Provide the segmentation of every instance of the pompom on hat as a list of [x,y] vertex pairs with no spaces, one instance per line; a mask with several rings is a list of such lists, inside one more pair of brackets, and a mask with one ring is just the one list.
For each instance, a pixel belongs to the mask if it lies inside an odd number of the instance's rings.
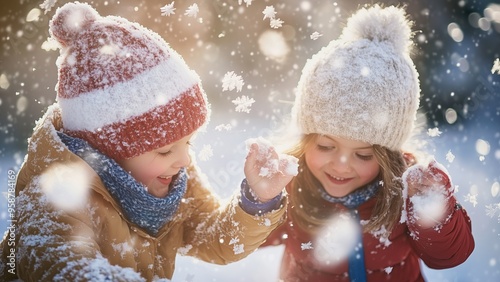
[[417,71],[409,55],[412,44],[411,25],[403,9],[392,6],[384,8],[375,5],[371,7],[358,10],[348,21],[339,39],[332,41],[311,58],[305,65],[297,88],[296,99],[292,112],[292,116],[304,134],[314,133],[330,135],[384,146],[392,150],[399,150],[410,136],[413,130],[419,103],[420,90]]
[[81,138],[103,153],[115,159],[131,158],[174,142],[192,133],[209,120],[209,106],[198,75],[186,65],[184,61],[159,35],[140,25],[119,17],[110,16],[102,17],[88,4],[75,2],[66,4],[57,10],[49,25],[50,36],[60,44],[60,55],[56,63],[58,67],[57,101],[61,109],[62,121],[65,132],[75,137]]

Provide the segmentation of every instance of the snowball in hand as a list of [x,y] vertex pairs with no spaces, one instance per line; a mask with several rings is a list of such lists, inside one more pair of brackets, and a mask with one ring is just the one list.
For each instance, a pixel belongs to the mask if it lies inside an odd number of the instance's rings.
[[[452,195],[453,191],[449,176],[445,168],[434,160],[431,160],[427,167],[419,164],[409,167],[402,176],[404,188],[403,194],[405,198],[409,197],[413,207],[413,214],[416,219],[426,226],[432,226],[440,223],[446,218],[448,209],[447,210],[448,198]],[[409,189],[413,189],[414,193],[410,193]]]
[[[275,151],[273,145],[267,140],[262,137],[252,138],[245,141],[248,150],[250,150],[250,146],[253,144],[257,144],[259,148],[257,156],[257,161],[263,164],[260,170],[259,176],[265,177],[269,177],[274,174],[281,171],[283,174],[295,176],[298,172],[298,159],[292,156],[285,154],[279,154],[277,159],[272,156],[273,151]],[[283,171],[279,169],[283,167]]]

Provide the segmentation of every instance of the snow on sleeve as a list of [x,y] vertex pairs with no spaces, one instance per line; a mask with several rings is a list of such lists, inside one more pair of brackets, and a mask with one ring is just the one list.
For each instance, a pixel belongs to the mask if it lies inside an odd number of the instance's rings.
[[161,14],[163,16],[169,16],[173,14],[175,14],[175,7],[172,6],[174,6],[174,2],[171,2],[171,3],[164,6],[160,8]]
[[286,169],[282,172],[288,175],[297,175],[298,171],[298,161],[295,157],[285,154],[278,154],[278,159],[273,159],[270,154],[274,148],[271,142],[262,137],[252,138],[246,140],[247,151],[253,143],[257,144],[259,148],[257,159],[259,162],[263,162],[264,164],[261,168],[259,175],[265,177],[271,176],[273,174],[279,171],[281,166]]
[[66,281],[69,279],[74,281],[78,280],[97,281],[147,281],[139,275],[141,274],[135,272],[132,268],[123,268],[119,266],[111,265],[108,260],[102,257],[92,259],[90,258],[85,258],[74,261],[68,261],[66,267],[62,270],[60,274],[54,277],[54,281]]
[[239,243],[239,239],[237,238],[232,238],[229,243],[229,245],[233,245],[233,251],[235,255],[240,254],[244,252],[244,244],[237,244]]

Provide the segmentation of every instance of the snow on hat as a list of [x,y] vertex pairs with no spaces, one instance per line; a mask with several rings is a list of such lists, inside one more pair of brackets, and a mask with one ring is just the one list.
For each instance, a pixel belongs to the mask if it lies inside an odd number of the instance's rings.
[[297,95],[293,110],[293,117],[304,134],[314,133],[325,134],[384,146],[392,150],[400,149],[412,132],[419,103],[420,90],[417,71],[409,55],[412,44],[411,24],[408,20],[403,9],[392,6],[385,8],[376,5],[358,10],[348,21],[339,39],[330,42],[328,46],[323,48],[306,63],[297,87]]
[[56,63],[58,67],[57,101],[61,108],[63,127],[68,134],[84,139],[103,153],[115,159],[131,158],[174,142],[194,132],[208,120],[209,106],[198,75],[188,67],[182,58],[159,35],[136,23],[132,23],[123,18],[111,16],[102,17],[88,4],[75,2],[66,4],[57,10],[49,25],[50,36],[60,43],[60,55]]

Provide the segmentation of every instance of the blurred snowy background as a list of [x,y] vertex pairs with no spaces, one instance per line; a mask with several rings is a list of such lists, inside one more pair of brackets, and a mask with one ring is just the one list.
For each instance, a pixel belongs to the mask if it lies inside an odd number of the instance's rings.
[[[347,19],[361,4],[372,3],[406,6],[417,31],[415,35],[416,46],[413,58],[420,75],[422,93],[421,112],[425,118],[425,125],[433,134],[423,134],[428,142],[427,150],[448,168],[458,189],[456,196],[470,214],[477,247],[467,262],[453,269],[437,271],[426,269],[425,274],[429,281],[500,281],[500,73],[491,73],[495,59],[500,57],[500,2],[478,0],[361,1],[265,0],[187,1],[155,1],[109,0],[89,2],[103,15],[114,14],[138,22],[160,34],[200,75],[212,107],[212,118],[205,132],[200,133],[193,146],[197,154],[198,163],[221,198],[228,198],[236,189],[243,176],[242,167],[246,153],[244,142],[247,138],[261,136],[268,137],[280,127],[289,114],[299,76],[306,59],[339,35]],[[48,35],[48,22],[57,8],[68,1],[3,0],[0,18],[0,187],[4,195],[8,187],[9,170],[17,171],[25,154],[26,144],[35,122],[55,99],[55,86],[57,79],[56,59],[59,51],[46,51],[42,46]],[[282,250],[280,246],[257,251],[245,260],[226,266],[211,265],[189,258],[179,258],[173,281],[276,281]],[[7,199],[2,196],[0,202],[0,232],[7,229]],[[49,12],[39,5],[43,3],[54,6]]]

